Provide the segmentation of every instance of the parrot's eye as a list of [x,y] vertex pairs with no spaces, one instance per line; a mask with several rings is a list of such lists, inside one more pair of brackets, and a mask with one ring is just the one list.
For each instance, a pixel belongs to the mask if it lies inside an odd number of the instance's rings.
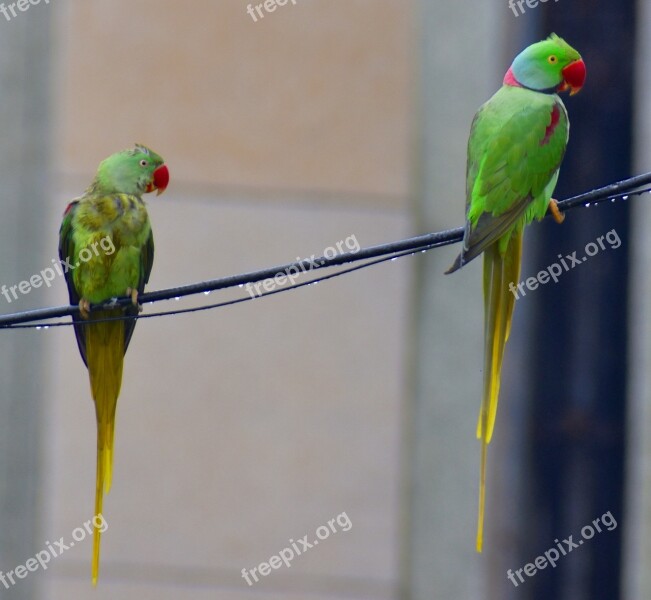
[[556,64],[558,60],[557,56],[555,55],[550,55],[547,60],[551,64]]
[[143,167],[147,167],[149,163],[148,162],[147,160],[143,159],[140,162],[140,166]]

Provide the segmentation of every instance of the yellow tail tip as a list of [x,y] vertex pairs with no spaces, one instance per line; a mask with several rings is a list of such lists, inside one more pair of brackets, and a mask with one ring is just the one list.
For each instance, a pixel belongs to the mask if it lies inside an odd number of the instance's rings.
[[476,551],[481,554],[483,547],[483,536],[485,517],[485,480],[486,470],[487,444],[484,440],[481,447],[480,473],[479,488],[478,511],[477,527],[476,546]]
[[481,508],[481,513],[478,520],[476,539],[476,550],[478,553],[482,553],[483,547],[483,525],[484,527],[483,518],[483,505]]
[[99,567],[98,560],[98,556],[93,556],[93,561],[91,569],[91,578],[93,587],[96,587],[98,579],[98,573]]
[[97,536],[98,531],[95,530],[94,536],[93,545],[93,551],[91,571],[92,584],[94,588],[97,584],[98,577],[99,571],[99,567],[100,549],[99,545],[100,541],[99,536]]

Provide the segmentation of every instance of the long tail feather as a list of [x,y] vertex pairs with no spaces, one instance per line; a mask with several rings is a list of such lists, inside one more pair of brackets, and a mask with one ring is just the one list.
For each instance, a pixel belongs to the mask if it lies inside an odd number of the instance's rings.
[[498,402],[502,362],[505,345],[509,335],[515,299],[509,288],[510,282],[517,284],[519,279],[522,242],[522,229],[516,228],[510,239],[504,255],[499,252],[499,241],[493,244],[484,251],[484,294],[485,316],[484,349],[484,386],[482,402],[477,427],[477,438],[481,440],[481,451],[478,519],[476,550],[481,553],[483,546],[483,535],[485,504],[485,484],[487,448],[493,433]]
[[[103,494],[109,492],[111,485],[114,428],[116,405],[121,385],[124,353],[124,321],[119,321],[86,324],[86,353],[92,393],[96,409],[97,431],[97,451],[95,515],[102,515]],[[97,583],[99,568],[100,542],[101,532],[95,527],[93,541],[92,578],[93,586]],[[100,319],[120,314],[112,311],[101,311],[90,318]]]

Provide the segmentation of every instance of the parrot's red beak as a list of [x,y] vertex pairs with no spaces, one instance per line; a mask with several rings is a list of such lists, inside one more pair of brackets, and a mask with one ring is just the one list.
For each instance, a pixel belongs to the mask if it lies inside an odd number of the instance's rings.
[[562,70],[563,82],[557,91],[563,91],[570,90],[570,95],[573,95],[579,92],[583,86],[586,76],[586,68],[583,60],[579,59],[569,64]]
[[164,192],[168,185],[169,181],[169,172],[167,166],[164,164],[159,167],[153,172],[153,178],[151,183],[147,186],[146,191],[147,193],[152,192],[156,190],[158,195]]

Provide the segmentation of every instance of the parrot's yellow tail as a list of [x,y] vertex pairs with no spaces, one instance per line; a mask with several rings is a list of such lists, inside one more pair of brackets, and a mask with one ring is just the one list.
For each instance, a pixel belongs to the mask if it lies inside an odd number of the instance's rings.
[[483,281],[485,314],[484,357],[484,384],[483,397],[477,427],[477,438],[481,440],[481,451],[478,524],[476,542],[477,552],[481,552],[483,547],[483,536],[485,497],[485,483],[487,448],[493,434],[499,394],[502,361],[505,345],[509,335],[515,299],[515,295],[509,289],[509,283],[517,284],[519,280],[522,243],[522,229],[517,226],[509,241],[504,256],[499,252],[499,241],[488,247],[484,252],[484,277]]
[[[124,321],[114,321],[86,325],[86,354],[92,393],[96,409],[97,431],[97,455],[96,480],[95,516],[102,515],[103,494],[109,492],[111,484],[114,428],[116,405],[121,386],[124,352]],[[95,526],[93,541],[92,584],[96,586],[99,570],[100,542],[101,531]],[[92,315],[90,319],[100,319],[122,314],[118,311],[102,311]]]

